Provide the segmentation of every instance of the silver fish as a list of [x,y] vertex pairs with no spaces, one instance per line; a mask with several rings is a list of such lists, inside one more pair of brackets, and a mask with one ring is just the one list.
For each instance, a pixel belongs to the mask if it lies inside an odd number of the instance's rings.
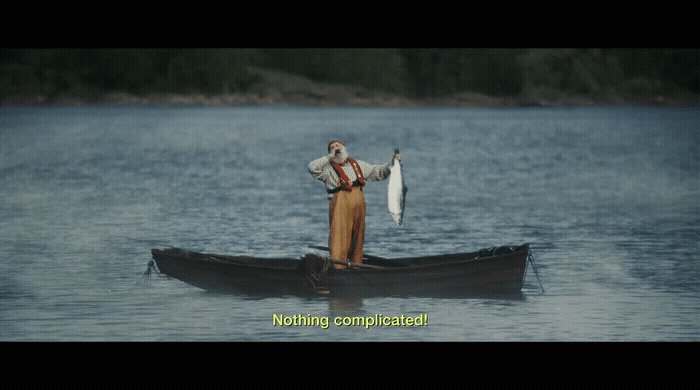
[[[397,225],[402,225],[405,202],[405,195],[407,191],[407,188],[404,181],[401,170],[401,162],[394,157],[392,161],[392,166],[390,169],[390,173],[387,196],[389,212],[392,216]],[[399,154],[399,150],[395,148],[394,155]]]

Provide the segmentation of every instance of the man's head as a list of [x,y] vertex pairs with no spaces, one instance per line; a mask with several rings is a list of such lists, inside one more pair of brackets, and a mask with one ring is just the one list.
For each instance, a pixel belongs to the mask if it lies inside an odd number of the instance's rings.
[[338,163],[342,163],[346,161],[348,157],[348,154],[345,145],[342,141],[338,140],[331,140],[328,145],[328,151],[332,156],[334,162]]
[[328,152],[330,153],[332,148],[334,147],[345,146],[345,145],[342,141],[333,139],[335,140],[331,140],[328,145]]

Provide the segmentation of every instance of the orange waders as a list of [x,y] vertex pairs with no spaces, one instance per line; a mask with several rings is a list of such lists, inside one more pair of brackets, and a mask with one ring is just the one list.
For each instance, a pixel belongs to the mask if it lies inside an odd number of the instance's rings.
[[[330,228],[329,241],[330,255],[332,259],[343,261],[349,261],[360,264],[362,263],[365,228],[365,222],[366,206],[364,197],[362,187],[356,186],[349,190],[344,190],[338,191],[330,202],[329,211]],[[343,265],[334,264],[334,267],[338,269],[347,268]]]

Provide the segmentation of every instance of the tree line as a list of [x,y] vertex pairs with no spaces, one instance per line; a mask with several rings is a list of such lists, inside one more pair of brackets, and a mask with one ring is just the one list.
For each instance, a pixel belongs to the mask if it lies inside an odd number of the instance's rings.
[[700,49],[499,49],[495,48],[447,49],[402,48],[398,49],[359,48],[347,49],[277,49],[273,48],[217,49],[113,49],[0,49],[0,97],[28,94],[72,94],[80,96],[110,92],[123,92],[132,94],[165,93],[244,93],[262,80],[249,67],[269,68],[307,77],[315,81],[353,85],[376,91],[402,94],[413,97],[435,97],[464,92],[475,92],[495,96],[505,96],[574,94],[605,97],[611,95],[629,96],[659,94],[700,94]]

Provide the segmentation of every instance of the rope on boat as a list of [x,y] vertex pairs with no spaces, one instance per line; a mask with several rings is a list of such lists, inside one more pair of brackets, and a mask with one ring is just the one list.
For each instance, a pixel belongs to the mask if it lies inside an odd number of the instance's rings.
[[528,257],[527,259],[531,265],[535,274],[543,294],[545,292],[542,284],[539,277],[536,266],[534,260],[534,255],[533,257],[532,252],[529,248],[528,251]]
[[[503,246],[497,247],[493,246],[491,247],[485,248],[478,251],[476,258],[482,258],[486,257],[499,256],[508,254],[515,253],[516,247],[507,246]],[[534,255],[533,257],[532,252],[528,247],[528,256],[526,261],[530,263],[534,271],[543,295],[545,291],[541,282],[539,276],[534,259]],[[523,278],[524,279],[527,274],[527,262],[525,272]]]
[[313,255],[305,255],[302,259],[305,267],[306,279],[309,283],[311,289],[315,292],[321,294],[328,294],[329,290],[323,284],[323,279],[327,273],[330,266],[330,259],[324,257]]
[[154,260],[150,260],[147,264],[147,267],[144,273],[137,282],[137,283],[142,281],[143,280],[144,280],[144,284],[150,284],[151,280],[152,271],[155,271],[158,275],[162,275],[157,268],[155,264]]

